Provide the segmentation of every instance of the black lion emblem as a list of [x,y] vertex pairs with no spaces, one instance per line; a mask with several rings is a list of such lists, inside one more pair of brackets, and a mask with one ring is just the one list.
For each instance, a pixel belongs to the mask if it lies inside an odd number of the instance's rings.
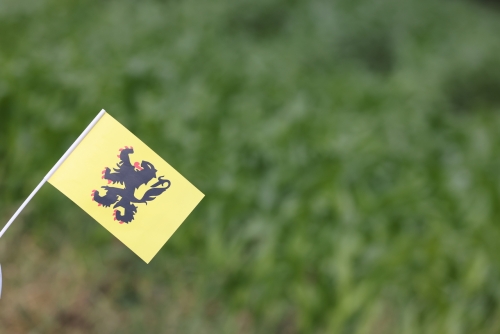
[[[102,172],[102,179],[108,180],[108,184],[114,184],[118,183],[125,186],[124,188],[105,186],[100,187],[107,191],[103,197],[97,190],[92,190],[92,200],[97,202],[99,206],[108,207],[114,204],[113,208],[115,209],[113,213],[114,220],[118,220],[120,224],[129,223],[133,220],[138,208],[134,203],[147,203],[153,200],[160,195],[170,187],[171,182],[162,176],[158,177],[156,182],[145,193],[141,199],[135,197],[135,191],[141,186],[156,178],[157,171],[151,162],[143,161],[140,165],[137,161],[132,166],[129,155],[134,153],[133,147],[126,146],[120,150],[118,168],[113,168],[114,173],[107,166]],[[122,207],[123,211],[119,210],[117,209]],[[164,184],[168,184],[165,188]]]

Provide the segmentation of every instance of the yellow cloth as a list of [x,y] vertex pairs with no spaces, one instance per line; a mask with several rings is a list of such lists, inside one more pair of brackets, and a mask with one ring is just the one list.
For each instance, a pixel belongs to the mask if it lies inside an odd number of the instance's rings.
[[[178,172],[110,115],[106,113],[51,178],[49,182],[79,206],[127,246],[148,264],[151,260],[202,199],[204,195]],[[131,223],[120,223],[114,216],[114,210],[118,210],[123,216],[125,209],[121,207],[114,208],[115,203],[107,207],[98,205],[93,196],[93,190],[97,190],[102,197],[106,194],[106,190],[101,187],[106,186],[117,188],[125,188],[125,184],[114,183],[102,178],[105,167],[109,167],[112,174],[121,160],[118,156],[125,146],[133,147],[133,154],[129,155],[131,163],[139,162],[136,168],[128,169],[129,174],[139,171],[144,160],[151,163],[157,171],[156,176],[146,184],[142,185],[135,190],[135,197],[141,199],[146,192],[157,182],[160,176],[170,181],[170,186],[162,193],[146,203],[131,203],[138,208]],[[168,182],[155,188],[167,188]],[[118,200],[123,197],[117,196]]]

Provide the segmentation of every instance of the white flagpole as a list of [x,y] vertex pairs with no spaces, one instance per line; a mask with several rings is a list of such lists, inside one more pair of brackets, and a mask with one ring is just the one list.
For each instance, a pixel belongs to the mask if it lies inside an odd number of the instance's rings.
[[92,129],[95,125],[102,117],[106,112],[103,108],[100,112],[71,146],[66,152],[59,160],[44,178],[40,183],[23,203],[19,209],[15,213],[0,232],[0,239],[6,231],[17,217],[43,185],[46,183],[55,172],[64,162],[67,158],[75,149],[85,137]]

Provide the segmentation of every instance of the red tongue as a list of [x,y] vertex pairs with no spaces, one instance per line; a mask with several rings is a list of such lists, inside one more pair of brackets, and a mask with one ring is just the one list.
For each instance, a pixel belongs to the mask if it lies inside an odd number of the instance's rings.
[[134,167],[138,169],[139,170],[143,170],[143,169],[139,164],[139,162],[135,162]]

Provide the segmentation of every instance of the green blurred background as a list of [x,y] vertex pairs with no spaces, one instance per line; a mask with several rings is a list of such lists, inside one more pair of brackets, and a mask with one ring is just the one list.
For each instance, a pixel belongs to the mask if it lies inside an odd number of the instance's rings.
[[0,242],[0,258],[4,274],[4,290],[0,305],[0,333],[395,333],[500,333],[500,5],[499,1],[371,0],[181,0],[105,1],[75,0],[0,0],[0,223],[1,227],[102,107],[109,112],[205,193],[206,197],[148,266],[79,208],[50,185],[46,185]]

